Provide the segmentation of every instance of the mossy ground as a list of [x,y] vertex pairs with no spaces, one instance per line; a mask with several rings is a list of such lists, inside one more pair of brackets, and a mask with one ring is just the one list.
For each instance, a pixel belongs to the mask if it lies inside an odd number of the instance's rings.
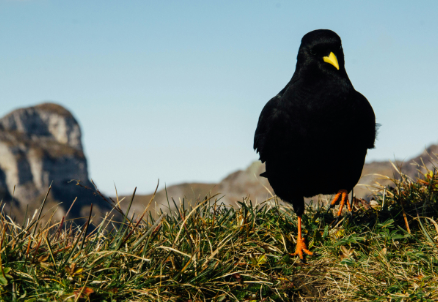
[[[291,208],[279,205],[274,198],[259,204],[244,199],[237,208],[224,207],[217,196],[206,197],[187,208],[175,201],[176,211],[154,219],[146,209],[144,213],[126,213],[123,223],[112,222],[109,215],[90,232],[89,222],[82,226],[75,225],[74,221],[39,223],[39,213],[19,224],[2,212],[0,228],[0,300],[7,301],[328,301],[438,301],[438,204],[436,200],[438,189],[438,178],[433,170],[415,181],[402,177],[376,195],[377,205],[365,208],[357,202],[352,217],[346,213],[338,220],[322,206],[309,205],[303,218],[308,247],[318,255],[307,259],[306,265],[288,254],[294,253],[297,230],[297,219]],[[94,219],[91,211],[89,221]]]

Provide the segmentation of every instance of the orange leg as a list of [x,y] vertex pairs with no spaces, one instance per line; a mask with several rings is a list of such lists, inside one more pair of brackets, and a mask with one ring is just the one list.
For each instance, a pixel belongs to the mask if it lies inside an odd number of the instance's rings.
[[313,252],[310,252],[307,248],[303,236],[302,238],[301,225],[301,216],[298,216],[298,231],[297,244],[295,253],[294,253],[290,255],[293,256],[299,255],[300,258],[303,262],[304,258],[303,252],[308,255],[313,255]]
[[329,209],[335,206],[339,199],[341,198],[340,205],[337,215],[338,216],[340,216],[344,205],[346,202],[349,211],[352,212],[352,208],[350,203],[348,199],[348,193],[346,190],[342,189],[337,193],[331,202],[330,205]]

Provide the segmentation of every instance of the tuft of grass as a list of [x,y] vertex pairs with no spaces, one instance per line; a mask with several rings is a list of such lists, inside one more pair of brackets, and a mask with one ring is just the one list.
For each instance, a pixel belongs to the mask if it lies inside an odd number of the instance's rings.
[[217,195],[207,197],[186,208],[183,202],[168,201],[174,204],[176,210],[169,214],[162,214],[155,220],[147,207],[139,216],[126,212],[123,222],[112,221],[110,213],[90,232],[93,221],[92,208],[85,224],[80,226],[71,221],[51,222],[41,225],[41,211],[21,223],[13,221],[5,212],[0,214],[0,301],[264,301],[438,301],[438,205],[436,196],[438,191],[438,175],[429,169],[420,179],[412,180],[404,176],[393,180],[393,186],[380,188],[372,207],[355,199],[353,216],[346,214],[338,220],[323,207],[310,204],[303,219],[308,247],[319,255],[307,259],[307,265],[288,255],[294,252],[297,229],[297,219],[291,207],[279,205],[274,197],[259,204],[245,198],[236,208],[224,206]]

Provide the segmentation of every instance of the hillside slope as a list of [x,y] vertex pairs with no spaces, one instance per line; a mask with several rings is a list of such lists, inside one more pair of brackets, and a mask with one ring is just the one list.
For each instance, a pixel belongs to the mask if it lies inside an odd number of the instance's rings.
[[[170,209],[174,208],[172,197],[179,204],[180,200],[184,200],[185,204],[193,203],[198,200],[202,199],[209,194],[219,194],[217,198],[221,197],[220,201],[228,205],[236,205],[237,201],[241,201],[246,197],[255,202],[261,202],[272,196],[273,192],[267,179],[259,176],[265,169],[264,165],[259,161],[254,161],[247,169],[235,171],[216,184],[212,183],[207,184],[199,183],[184,183],[167,187],[167,193],[170,203],[167,202],[165,189],[161,188],[157,193],[154,201],[150,208],[154,212],[161,208],[163,212],[167,212],[170,204]],[[433,170],[433,164],[431,160],[438,154],[438,144],[434,144],[425,149],[421,154],[405,162],[397,161],[392,163],[389,161],[376,161],[365,164],[360,181],[354,189],[354,195],[360,198],[371,199],[376,182],[385,185],[392,183],[384,177],[398,177],[398,172],[394,169],[394,165],[404,173],[413,178],[419,173],[419,166],[424,164],[427,168]],[[137,195],[134,200],[132,210],[140,214],[148,202],[152,198],[153,194],[146,195]],[[308,198],[307,201],[320,199],[327,200],[331,196],[317,196],[312,198]],[[122,202],[122,208],[127,209],[128,201]]]

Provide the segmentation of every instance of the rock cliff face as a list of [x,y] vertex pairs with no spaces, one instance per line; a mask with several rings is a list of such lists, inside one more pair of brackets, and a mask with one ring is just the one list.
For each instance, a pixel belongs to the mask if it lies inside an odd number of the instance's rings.
[[[92,187],[88,179],[87,162],[82,147],[80,126],[71,113],[60,105],[49,103],[45,103],[35,106],[16,110],[0,119],[0,197],[6,201],[11,200],[23,211],[28,204],[30,209],[38,207],[41,202],[39,198],[47,192],[48,188],[52,183],[51,200],[62,202],[61,208],[68,209],[74,198],[79,197],[72,211],[72,216],[79,216],[81,208],[92,202],[102,206],[107,206],[100,199],[93,196],[93,193],[68,182],[73,179],[80,180],[82,184]],[[57,212],[57,216],[63,216],[63,210]]]

